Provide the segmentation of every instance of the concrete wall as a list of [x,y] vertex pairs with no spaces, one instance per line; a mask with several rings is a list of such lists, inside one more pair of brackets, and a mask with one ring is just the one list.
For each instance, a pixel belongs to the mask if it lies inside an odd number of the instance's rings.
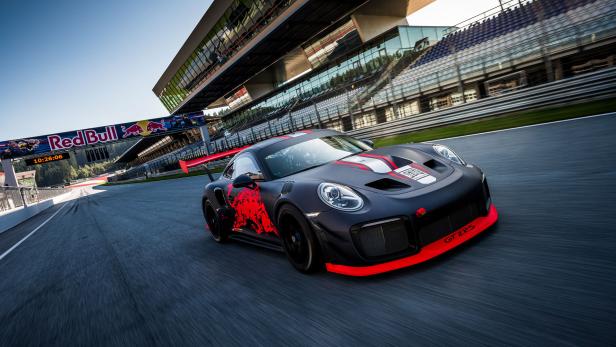
[[25,221],[33,217],[49,208],[66,200],[73,192],[69,192],[53,198],[38,203],[27,207],[23,207],[0,213],[0,234]]

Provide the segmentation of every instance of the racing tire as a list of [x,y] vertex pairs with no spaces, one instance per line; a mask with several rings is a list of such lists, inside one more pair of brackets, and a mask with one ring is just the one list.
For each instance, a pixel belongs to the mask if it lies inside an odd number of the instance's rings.
[[318,241],[313,231],[308,222],[300,211],[291,205],[285,205],[280,208],[278,215],[277,223],[283,248],[288,259],[297,270],[303,273],[312,273],[322,269],[323,264]]
[[219,243],[225,243],[228,239],[228,233],[225,231],[218,215],[209,201],[206,200],[203,205],[203,212],[207,225],[207,227],[214,240]]

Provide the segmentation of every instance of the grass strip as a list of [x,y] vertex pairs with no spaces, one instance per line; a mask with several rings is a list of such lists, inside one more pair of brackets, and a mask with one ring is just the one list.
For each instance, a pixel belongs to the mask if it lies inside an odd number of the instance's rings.
[[412,142],[419,142],[465,135],[497,130],[512,128],[522,126],[575,118],[609,112],[616,111],[616,99],[609,99],[579,104],[537,109],[531,109],[483,119],[421,130],[397,135],[378,138],[374,139],[374,143],[376,147],[380,147]]

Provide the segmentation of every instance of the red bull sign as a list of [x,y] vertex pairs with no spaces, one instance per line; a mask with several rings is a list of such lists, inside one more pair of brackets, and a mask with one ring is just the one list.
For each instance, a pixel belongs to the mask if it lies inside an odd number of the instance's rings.
[[123,138],[134,136],[146,136],[154,133],[167,131],[168,130],[164,123],[165,122],[147,121],[142,121],[135,123],[128,127],[120,126],[123,134]]
[[203,112],[183,115],[177,115],[161,118],[151,119],[134,122],[73,131],[30,138],[5,141],[0,141],[0,158],[14,158],[34,155],[58,151],[64,151],[74,148],[103,144],[138,137],[156,136],[166,134],[171,134],[206,125],[206,121]]
[[74,147],[79,147],[87,145],[95,145],[118,140],[116,129],[113,127],[105,127],[105,132],[99,133],[92,129],[76,131],[77,135],[74,137],[66,137],[64,138],[59,135],[49,135],[47,138],[51,151],[67,149]]

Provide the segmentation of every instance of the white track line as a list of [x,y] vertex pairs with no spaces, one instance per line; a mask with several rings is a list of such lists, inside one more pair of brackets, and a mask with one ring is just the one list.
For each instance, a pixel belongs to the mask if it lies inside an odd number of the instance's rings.
[[0,260],[1,260],[9,254],[22,243],[41,228],[46,224],[60,212],[68,203],[66,203],[58,209],[55,213],[45,220],[45,221],[32,231],[26,236],[1,255],[0,256]]
[[605,116],[616,115],[616,111],[607,113],[586,116],[568,119],[536,124],[522,126],[511,128],[497,130],[491,131],[472,134],[458,136],[438,139],[426,141],[429,142],[433,142],[437,141],[455,139],[468,137],[487,134],[495,133],[513,130],[533,127],[550,125],[553,124],[574,121],[583,120],[592,118]]

